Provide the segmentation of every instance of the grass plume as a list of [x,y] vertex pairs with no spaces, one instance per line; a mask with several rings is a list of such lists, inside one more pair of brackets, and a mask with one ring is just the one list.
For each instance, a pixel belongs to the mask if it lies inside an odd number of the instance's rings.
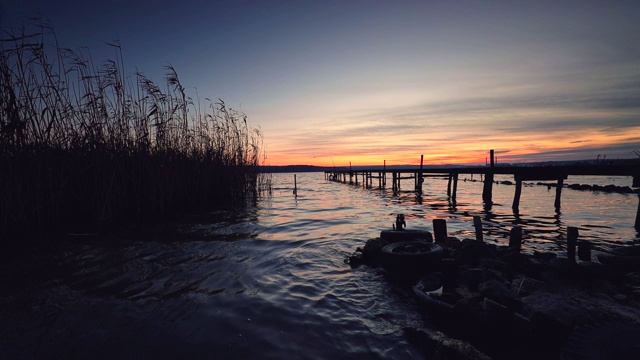
[[[0,170],[0,235],[5,239],[19,237],[40,237],[58,233],[97,231],[119,223],[153,219],[169,212],[194,211],[246,204],[257,199],[260,188],[269,188],[270,180],[261,178],[257,170],[264,157],[260,130],[249,126],[246,115],[226,106],[224,102],[205,99],[204,106],[187,95],[175,69],[167,65],[165,82],[159,85],[139,72],[131,76],[125,76],[121,49],[118,44],[108,44],[116,50],[117,57],[96,65],[86,53],[59,47],[50,28],[41,23],[35,32],[7,32],[0,41]],[[55,45],[49,48],[44,41],[52,38]]]

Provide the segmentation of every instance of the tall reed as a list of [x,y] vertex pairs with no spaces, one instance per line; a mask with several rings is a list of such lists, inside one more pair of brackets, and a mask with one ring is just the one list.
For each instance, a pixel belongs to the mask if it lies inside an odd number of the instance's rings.
[[[71,232],[95,232],[120,223],[151,220],[176,211],[184,212],[232,206],[242,206],[258,198],[259,186],[270,187],[269,179],[261,179],[258,169],[263,157],[261,131],[250,126],[244,114],[227,107],[223,101],[205,100],[205,106],[193,101],[186,93],[174,68],[167,65],[165,82],[160,86],[139,72],[130,77],[124,74],[122,53],[118,44],[111,44],[118,56],[97,66],[86,53],[60,47],[47,26],[41,26],[37,32],[11,32],[0,40],[0,231],[3,239],[40,238]],[[54,39],[54,47],[47,47],[46,40]]]

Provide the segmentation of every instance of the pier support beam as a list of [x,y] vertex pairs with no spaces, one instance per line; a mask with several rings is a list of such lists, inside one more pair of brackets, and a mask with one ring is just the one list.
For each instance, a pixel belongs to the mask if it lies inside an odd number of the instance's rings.
[[397,180],[397,174],[396,172],[392,172],[392,189],[394,193],[398,191]]
[[447,194],[447,196],[451,196],[451,190],[453,174],[451,173],[449,173],[448,176]]

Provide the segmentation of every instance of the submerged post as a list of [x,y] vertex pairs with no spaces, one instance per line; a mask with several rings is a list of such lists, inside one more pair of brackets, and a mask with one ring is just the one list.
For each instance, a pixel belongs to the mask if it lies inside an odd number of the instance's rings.
[[490,165],[491,169],[487,172],[484,178],[483,196],[483,201],[486,203],[492,203],[492,188],[494,176],[493,169],[495,165],[494,156],[494,152],[493,148],[490,152]]

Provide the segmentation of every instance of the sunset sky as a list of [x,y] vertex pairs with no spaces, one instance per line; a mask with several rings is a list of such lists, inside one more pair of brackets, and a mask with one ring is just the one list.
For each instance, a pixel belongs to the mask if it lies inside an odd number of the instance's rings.
[[20,27],[25,16],[38,13],[51,21],[61,46],[72,48],[89,47],[95,62],[114,57],[112,48],[103,43],[119,40],[123,48],[125,67],[133,74],[136,69],[161,83],[165,64],[174,65],[189,95],[224,100],[228,106],[244,111],[252,125],[262,129],[269,165],[304,164],[337,166],[382,164],[417,164],[422,153],[427,164],[484,163],[489,149],[494,149],[501,162],[586,159],[605,155],[608,159],[637,157],[632,150],[640,150],[640,1],[632,1],[464,1],[270,1],[118,0],[88,1],[0,0],[0,28]]

